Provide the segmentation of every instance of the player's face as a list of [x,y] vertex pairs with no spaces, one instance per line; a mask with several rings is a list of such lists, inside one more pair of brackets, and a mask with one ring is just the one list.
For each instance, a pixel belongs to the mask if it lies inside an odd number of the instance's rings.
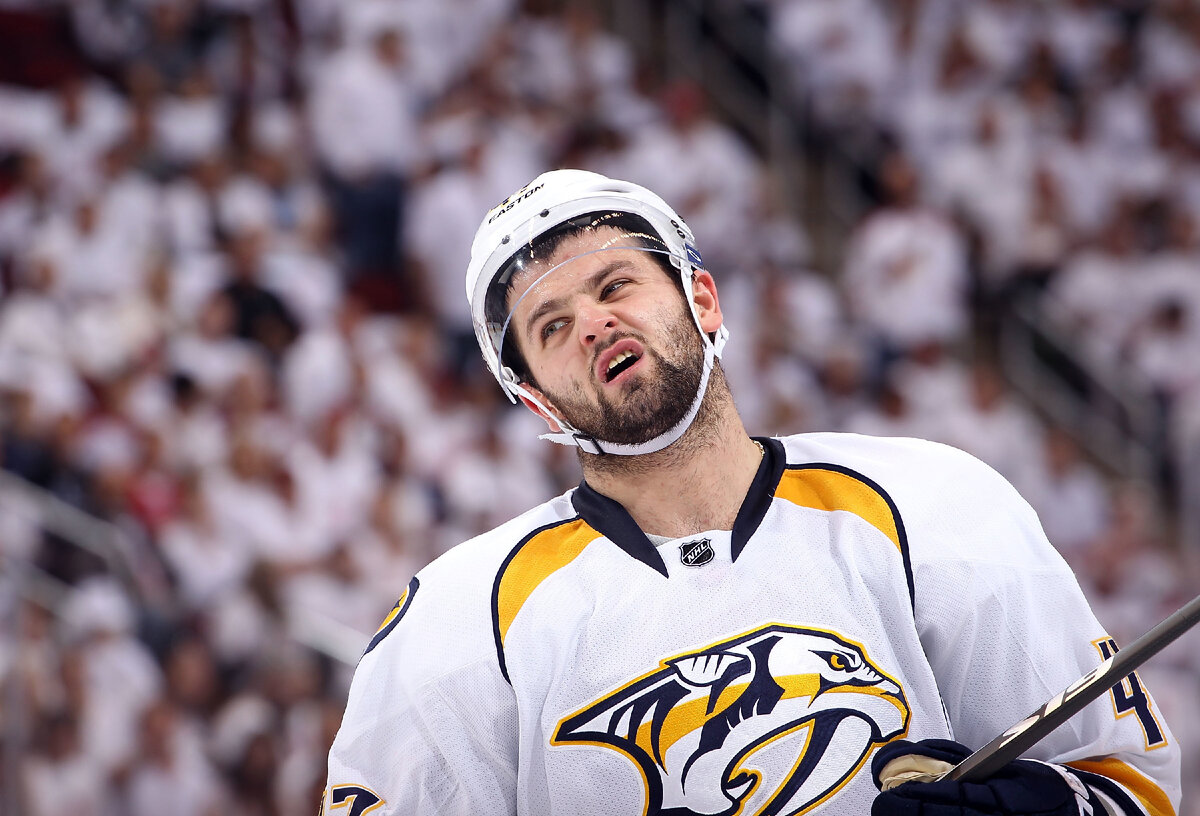
[[[508,302],[516,304],[510,325],[532,374],[531,387],[564,419],[587,435],[622,444],[638,444],[672,428],[686,413],[697,393],[703,370],[703,347],[701,338],[677,284],[650,253],[609,227],[565,240],[548,261],[517,278]],[[701,270],[693,289],[704,321],[721,324],[711,277]]]

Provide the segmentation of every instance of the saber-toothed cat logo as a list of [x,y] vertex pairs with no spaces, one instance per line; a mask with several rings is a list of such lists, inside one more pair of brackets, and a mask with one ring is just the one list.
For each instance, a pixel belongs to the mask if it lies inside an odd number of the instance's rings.
[[587,744],[616,749],[637,764],[646,782],[646,816],[762,814],[801,815],[832,796],[860,769],[874,747],[906,733],[910,711],[902,687],[872,664],[862,647],[833,633],[781,624],[770,624],[699,650],[661,661],[661,666],[561,720],[551,744]]

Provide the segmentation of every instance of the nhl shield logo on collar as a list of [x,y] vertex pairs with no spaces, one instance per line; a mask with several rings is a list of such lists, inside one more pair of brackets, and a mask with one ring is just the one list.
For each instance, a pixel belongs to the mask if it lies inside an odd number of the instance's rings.
[[702,566],[713,560],[715,554],[709,538],[686,542],[679,545],[681,563],[687,566]]

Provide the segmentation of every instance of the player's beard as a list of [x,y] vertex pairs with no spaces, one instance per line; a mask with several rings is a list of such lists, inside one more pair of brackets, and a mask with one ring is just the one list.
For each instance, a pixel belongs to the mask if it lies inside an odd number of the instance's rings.
[[704,350],[698,331],[687,314],[670,326],[663,346],[675,352],[671,360],[652,348],[646,338],[634,333],[627,333],[611,339],[633,338],[642,344],[644,351],[641,371],[620,389],[615,402],[600,388],[594,386],[590,400],[580,387],[568,394],[544,392],[552,404],[561,411],[565,419],[581,432],[598,440],[621,444],[641,444],[670,430],[686,415],[696,397],[703,374]]

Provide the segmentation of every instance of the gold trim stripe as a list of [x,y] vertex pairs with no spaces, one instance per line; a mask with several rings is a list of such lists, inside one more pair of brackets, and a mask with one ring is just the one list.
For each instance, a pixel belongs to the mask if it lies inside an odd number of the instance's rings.
[[527,541],[509,563],[499,583],[497,602],[498,625],[502,645],[509,628],[524,603],[542,581],[577,557],[589,543],[601,536],[583,520],[577,520],[543,531]]
[[396,603],[386,616],[375,632],[373,637],[377,637],[384,629],[392,623],[403,608],[410,590],[406,588],[399,598]]
[[1109,757],[1104,759],[1072,761],[1064,763],[1070,767],[1102,776],[1119,783],[1131,792],[1150,816],[1176,816],[1176,812],[1166,793],[1149,778],[1129,764],[1116,758]]
[[896,519],[888,502],[875,488],[850,475],[836,471],[818,468],[786,469],[774,494],[799,506],[826,511],[842,510],[853,513],[878,529],[891,540],[898,550],[902,550]]

